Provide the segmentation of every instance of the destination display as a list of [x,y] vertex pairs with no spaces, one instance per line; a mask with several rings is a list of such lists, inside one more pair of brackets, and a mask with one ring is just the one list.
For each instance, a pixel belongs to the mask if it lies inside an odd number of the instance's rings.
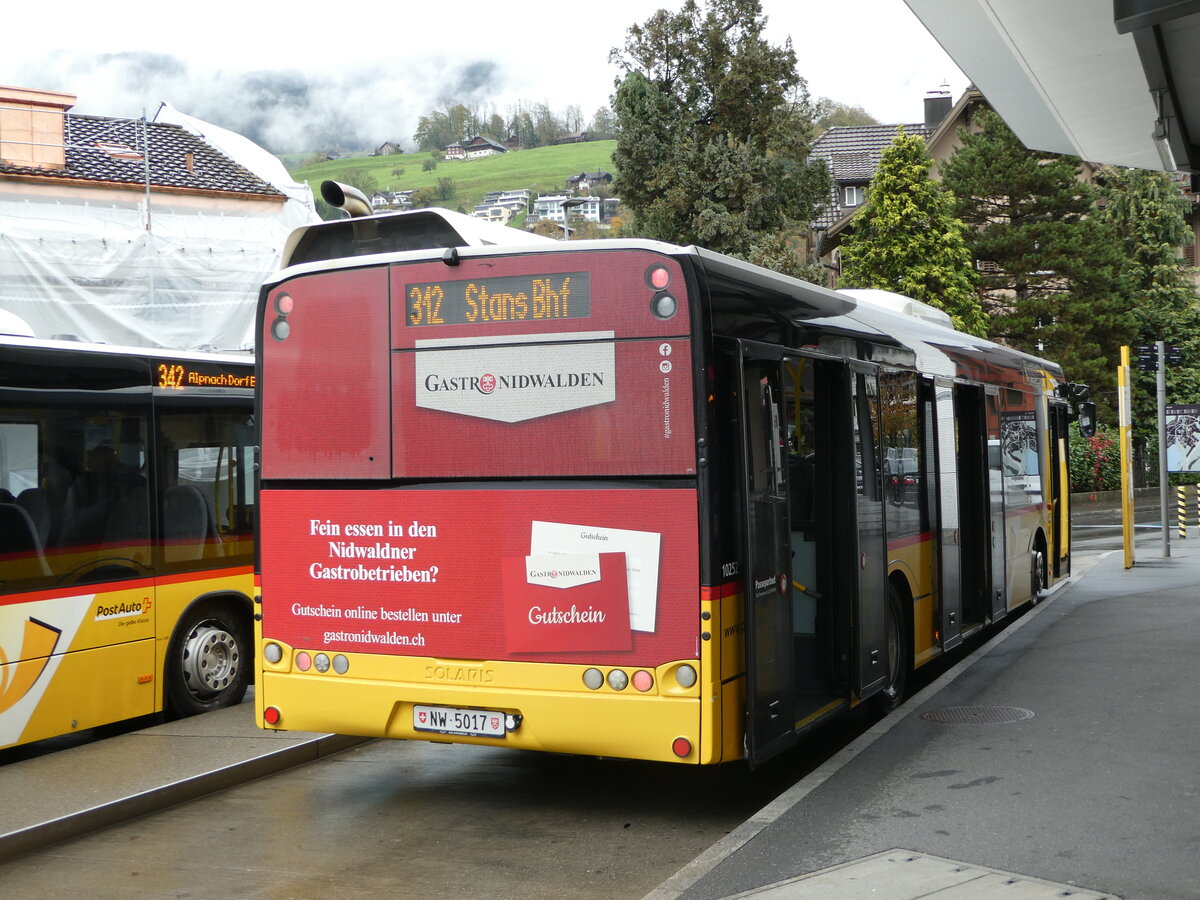
[[467,325],[478,325],[590,318],[590,281],[588,272],[521,275],[414,284],[406,287],[406,326]]
[[153,377],[155,387],[164,389],[183,390],[191,388],[231,388],[254,389],[256,382],[256,375],[248,367],[240,370],[230,368],[217,363],[203,363],[186,360],[162,361],[155,364]]

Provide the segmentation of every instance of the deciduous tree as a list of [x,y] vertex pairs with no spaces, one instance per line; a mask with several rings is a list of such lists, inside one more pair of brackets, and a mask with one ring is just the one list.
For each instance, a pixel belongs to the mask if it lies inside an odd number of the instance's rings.
[[748,259],[764,235],[793,230],[813,220],[826,199],[830,185],[824,165],[806,162],[814,130],[805,81],[796,73],[796,58],[789,41],[777,48],[763,38],[765,23],[759,0],[687,0],[677,13],[662,10],[629,30],[624,48],[614,49],[609,58],[624,71],[612,103],[621,129],[613,160],[618,173],[614,189],[635,218],[633,229],[644,236],[682,243],[694,243]]

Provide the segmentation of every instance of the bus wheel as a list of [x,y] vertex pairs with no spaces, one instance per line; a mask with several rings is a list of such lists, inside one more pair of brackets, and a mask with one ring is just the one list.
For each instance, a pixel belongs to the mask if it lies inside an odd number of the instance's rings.
[[1046,571],[1045,562],[1045,556],[1039,546],[1034,549],[1031,554],[1031,581],[1030,585],[1031,595],[1031,605],[1036,605],[1039,599],[1040,591],[1044,588]]
[[178,716],[187,716],[239,703],[247,690],[250,660],[247,635],[234,611],[226,604],[209,601],[199,604],[186,614],[172,639],[166,664],[167,702],[172,712]]
[[898,708],[904,700],[911,663],[912,640],[909,636],[900,593],[893,584],[889,583],[885,622],[887,661],[887,682],[884,687],[875,697],[878,708],[885,713]]

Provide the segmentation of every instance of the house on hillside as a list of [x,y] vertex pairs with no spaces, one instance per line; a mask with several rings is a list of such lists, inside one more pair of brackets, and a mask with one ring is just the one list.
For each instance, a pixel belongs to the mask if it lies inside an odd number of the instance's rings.
[[589,191],[595,186],[611,185],[613,181],[613,175],[605,170],[595,172],[585,172],[570,176],[566,182],[566,187],[570,190]]
[[[0,309],[23,319],[38,337],[70,334],[86,340],[147,346],[242,348],[252,342],[259,285],[277,266],[286,238],[296,226],[316,220],[310,190],[289,180],[279,161],[235,135],[177,113],[165,105],[157,115],[175,122],[72,114],[74,94],[0,86],[0,276]],[[216,147],[222,141],[238,159]]]
[[532,192],[528,189],[517,189],[486,192],[481,205],[501,207],[507,207],[517,212],[523,212],[529,209]]
[[384,156],[400,154],[404,151],[399,144],[391,141],[386,141],[377,148],[374,154],[376,156]]
[[412,195],[414,191],[409,190],[400,192],[384,191],[374,191],[369,198],[373,212],[409,209],[413,207]]
[[480,158],[507,152],[508,148],[504,144],[484,136],[475,136],[469,140],[450,144],[445,149],[445,159],[448,160]]
[[489,222],[501,225],[507,225],[519,211],[510,206],[503,206],[495,205],[484,202],[474,207],[471,215]]

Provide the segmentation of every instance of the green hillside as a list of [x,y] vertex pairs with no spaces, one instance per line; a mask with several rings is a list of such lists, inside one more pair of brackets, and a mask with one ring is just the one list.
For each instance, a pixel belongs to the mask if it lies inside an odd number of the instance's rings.
[[616,141],[597,141],[516,151],[474,160],[438,161],[436,168],[424,172],[422,163],[432,158],[428,152],[402,154],[380,157],[347,158],[327,161],[291,171],[294,180],[308,183],[317,197],[321,182],[328,179],[353,183],[356,169],[372,178],[374,189],[392,191],[434,188],[442,177],[454,181],[455,191],[450,199],[437,201],[437,205],[470,212],[488,191],[529,189],[535,194],[563,191],[567,177],[584,172],[613,171],[612,156]]

